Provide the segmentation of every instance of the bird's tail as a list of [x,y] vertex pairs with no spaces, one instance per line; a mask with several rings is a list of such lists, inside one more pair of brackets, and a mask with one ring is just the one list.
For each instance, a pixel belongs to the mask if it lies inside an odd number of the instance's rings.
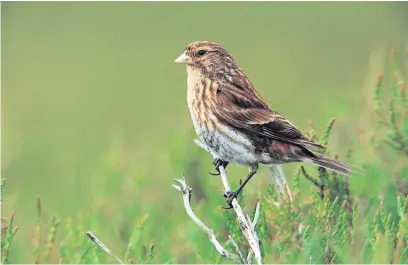
[[332,170],[341,174],[348,175],[350,175],[351,171],[350,167],[344,163],[340,161],[330,158],[324,155],[319,153],[313,152],[314,156],[315,157],[309,157],[303,160],[306,162],[309,162],[315,164],[324,168]]

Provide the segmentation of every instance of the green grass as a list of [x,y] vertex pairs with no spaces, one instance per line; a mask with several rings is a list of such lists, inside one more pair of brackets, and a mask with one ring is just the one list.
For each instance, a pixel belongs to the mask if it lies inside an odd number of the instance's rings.
[[[255,196],[240,195],[239,201],[250,213],[256,198],[261,201],[261,215],[257,230],[262,246],[262,254],[266,263],[407,263],[408,259],[408,113],[406,75],[401,71],[396,60],[392,55],[390,71],[379,77],[377,84],[372,90],[373,109],[369,113],[376,121],[372,128],[374,132],[368,142],[359,148],[368,152],[375,150],[374,159],[361,165],[349,179],[320,168],[299,166],[293,174],[293,202],[280,199],[274,186],[259,190]],[[143,203],[144,193],[122,205],[112,205],[108,208],[103,207],[112,197],[120,196],[124,183],[124,174],[119,166],[103,165],[105,174],[102,187],[95,187],[101,197],[86,210],[62,220],[47,214],[46,203],[37,198],[37,217],[36,226],[27,228],[32,230],[32,250],[14,248],[13,239],[18,235],[15,214],[11,215],[3,224],[5,228],[2,232],[2,263],[12,262],[19,255],[19,251],[31,252],[32,256],[23,262],[48,263],[116,263],[114,259],[85,236],[90,229],[125,263],[219,263],[228,262],[217,254],[203,232],[184,214],[181,196],[175,192],[170,199],[173,203],[170,209],[163,209],[164,203],[148,210],[138,206]],[[193,208],[201,218],[213,228],[221,242],[226,242],[228,233],[232,235],[241,249],[249,250],[239,230],[234,212],[221,210],[218,206],[224,203],[220,191],[204,179],[197,176],[198,172],[203,172],[208,159],[188,159],[189,156],[201,156],[190,141],[191,137],[172,132],[172,145],[186,145],[188,151],[175,154],[172,158],[174,165],[183,165],[183,160],[189,162],[176,170],[186,169],[186,180],[193,188]],[[336,125],[332,118],[319,138],[311,128],[309,135],[330,147],[330,136]],[[356,187],[368,182],[377,182],[379,187],[374,192]],[[358,168],[352,151],[346,157],[347,162]],[[122,218],[113,222],[109,217],[119,213]],[[281,207],[276,207],[271,201],[280,200]],[[384,91],[391,91],[388,99]],[[383,83],[389,77],[389,86]],[[162,189],[172,189],[163,184]],[[157,215],[164,210],[167,215]],[[8,182],[2,181],[2,187]],[[226,247],[232,251],[232,245]]]

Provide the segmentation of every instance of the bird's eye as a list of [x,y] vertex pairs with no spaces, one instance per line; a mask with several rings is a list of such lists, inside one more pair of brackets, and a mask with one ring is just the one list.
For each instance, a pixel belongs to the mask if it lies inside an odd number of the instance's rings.
[[202,56],[206,54],[207,52],[204,50],[199,50],[197,53],[198,56]]

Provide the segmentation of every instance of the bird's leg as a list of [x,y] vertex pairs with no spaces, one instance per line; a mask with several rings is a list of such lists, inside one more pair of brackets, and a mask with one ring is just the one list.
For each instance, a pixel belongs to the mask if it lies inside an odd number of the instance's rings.
[[222,166],[223,166],[225,170],[226,168],[229,163],[230,162],[227,162],[221,159],[217,158],[212,161],[214,162],[212,162],[215,167],[215,168],[217,172],[217,173],[208,172],[212,175],[216,176],[220,175],[219,167]]
[[242,183],[241,182],[239,188],[235,191],[229,191],[224,194],[224,197],[227,198],[227,202],[228,206],[227,208],[223,207],[225,209],[231,209],[232,207],[232,203],[233,199],[237,197],[243,189],[244,187],[251,178],[257,173],[258,169],[258,165],[257,164],[250,167],[250,171],[248,175]]

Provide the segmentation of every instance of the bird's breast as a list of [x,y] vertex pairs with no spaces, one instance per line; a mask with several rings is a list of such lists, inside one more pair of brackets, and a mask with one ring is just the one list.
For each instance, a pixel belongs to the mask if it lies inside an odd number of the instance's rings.
[[193,123],[198,136],[202,137],[206,134],[210,133],[214,130],[215,124],[217,120],[213,112],[215,105],[215,98],[213,98],[210,92],[210,88],[212,83],[211,80],[207,79],[203,77],[199,78],[193,75],[193,77],[189,76],[187,96],[188,105]]
[[218,83],[201,75],[197,72],[191,71],[188,76],[188,82],[187,97],[188,105],[195,130],[202,143],[206,144],[213,156],[228,161],[246,165],[253,163],[256,159],[252,142],[246,136],[229,125],[220,121],[214,114],[218,106],[216,100],[216,92]]

